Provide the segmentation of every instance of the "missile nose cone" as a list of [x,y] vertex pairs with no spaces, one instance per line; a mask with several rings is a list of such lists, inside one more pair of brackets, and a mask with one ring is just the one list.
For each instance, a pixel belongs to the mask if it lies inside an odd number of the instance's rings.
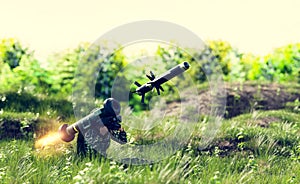
[[185,70],[189,69],[190,65],[189,63],[185,61],[184,63],[183,61],[183,65]]

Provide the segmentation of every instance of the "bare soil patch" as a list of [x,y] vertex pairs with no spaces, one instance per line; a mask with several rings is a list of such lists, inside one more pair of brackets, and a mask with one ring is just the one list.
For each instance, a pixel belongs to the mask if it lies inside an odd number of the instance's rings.
[[[281,109],[285,108],[287,103],[295,101],[296,99],[300,99],[300,89],[299,85],[294,87],[295,86],[288,86],[277,84],[256,84],[246,83],[240,84],[236,83],[234,84],[226,84],[225,91],[226,89],[225,96],[221,97],[216,96],[214,99],[218,98],[222,100],[226,100],[226,104],[224,118],[231,118],[239,115],[244,113],[248,113],[254,110],[274,110]],[[188,103],[192,105],[197,105],[200,114],[207,115],[211,114],[211,107],[216,104],[212,103],[213,98],[210,91],[207,89],[200,91],[198,95],[193,98],[189,98],[189,101],[183,99],[181,102],[172,102],[168,104],[169,106],[167,113],[167,115],[175,115],[179,113],[181,108],[180,103]],[[267,126],[268,122],[262,119],[261,126]],[[189,95],[187,91],[187,95]]]

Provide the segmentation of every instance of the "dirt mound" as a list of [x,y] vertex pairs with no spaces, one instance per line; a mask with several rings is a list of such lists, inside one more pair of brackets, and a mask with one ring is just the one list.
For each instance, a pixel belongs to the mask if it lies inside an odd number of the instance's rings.
[[226,110],[227,112],[225,116],[226,118],[230,118],[239,115],[243,113],[249,112],[252,110],[270,110],[281,109],[285,107],[286,103],[294,101],[298,98],[300,98],[300,90],[293,91],[289,91],[285,86],[276,84],[264,84],[260,85],[256,84],[252,84],[236,85],[236,84],[226,88],[227,94],[226,103],[227,105]]
[[[226,90],[224,97],[217,96],[213,99],[219,99],[224,101],[224,103],[226,99],[226,104],[224,118],[231,118],[237,116],[241,114],[250,112],[254,110],[273,110],[285,108],[287,103],[295,101],[296,99],[300,99],[300,85],[293,86],[274,84],[258,84],[245,83],[241,84],[226,84],[225,90]],[[212,96],[211,91],[206,89],[200,91],[198,96],[191,100],[194,102],[182,100],[181,103],[185,103],[194,104],[198,102],[198,106],[200,114],[207,115],[211,114],[211,107],[218,104],[212,104]],[[169,109],[167,114],[171,115],[180,112],[180,104],[177,102],[173,102],[169,104]]]
[[33,133],[38,120],[37,121],[37,117],[33,114],[23,113],[17,113],[5,112],[2,114],[0,114],[0,140],[3,139],[9,139],[13,138],[15,139],[24,138],[28,138],[33,136]]
[[286,86],[275,84],[246,84],[240,85],[234,84],[236,85],[227,86],[226,89],[227,93],[226,102],[226,111],[225,118],[229,118],[245,113],[249,112],[252,110],[273,110],[285,108],[287,102],[292,102],[300,98],[300,89],[296,87],[292,90]]

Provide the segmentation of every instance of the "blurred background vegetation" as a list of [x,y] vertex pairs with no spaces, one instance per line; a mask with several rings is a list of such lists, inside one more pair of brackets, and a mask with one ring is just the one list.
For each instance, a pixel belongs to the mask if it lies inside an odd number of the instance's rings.
[[[280,83],[291,82],[295,82],[300,83],[300,43],[290,44],[276,49],[270,54],[263,56],[259,56],[248,53],[242,53],[225,41],[218,40],[216,41],[208,41],[205,49],[199,53],[195,52],[190,55],[185,52],[181,49],[173,47],[166,48],[158,47],[156,54],[164,62],[171,66],[174,66],[174,62],[179,63],[186,60],[192,62],[196,60],[200,61],[200,65],[192,68],[191,76],[195,82],[202,83],[206,81],[206,76],[202,69],[209,68],[215,68],[210,66],[218,64],[222,67],[223,73],[223,79],[226,81],[268,81]],[[72,94],[72,86],[74,82],[74,74],[80,61],[84,56],[85,51],[89,48],[89,43],[80,43],[77,48],[67,49],[59,53],[55,53],[49,57],[46,63],[39,62],[34,56],[34,52],[30,48],[24,47],[20,41],[11,38],[0,40],[0,89],[2,93],[8,91],[22,93],[29,93],[35,96],[43,97],[44,96],[64,98],[68,99]],[[118,72],[127,64],[130,59],[125,56],[121,50],[112,54],[107,58],[102,60],[104,65],[99,73],[96,88],[96,97],[101,98],[107,98],[110,93],[110,87]],[[207,76],[211,72],[206,72]],[[99,48],[104,50],[106,48]]]

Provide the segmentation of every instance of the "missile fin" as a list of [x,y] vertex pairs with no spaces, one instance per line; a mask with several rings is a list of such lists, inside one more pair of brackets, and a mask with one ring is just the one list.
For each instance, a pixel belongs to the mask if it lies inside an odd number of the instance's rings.
[[146,74],[147,78],[151,80],[152,82],[153,79],[150,75]]
[[145,94],[143,94],[141,99],[141,103],[143,103],[144,105]]
[[150,69],[150,74],[153,79],[155,79],[155,76],[151,70]]
[[134,84],[139,87],[142,85],[136,81],[135,80]]
[[161,88],[157,87],[156,86],[157,94],[160,95],[160,89]]
[[163,86],[159,86],[159,88],[162,92],[163,91],[165,90],[161,87]]
[[146,74],[146,75],[151,81],[155,79],[155,76],[152,71],[150,71],[150,75]]

